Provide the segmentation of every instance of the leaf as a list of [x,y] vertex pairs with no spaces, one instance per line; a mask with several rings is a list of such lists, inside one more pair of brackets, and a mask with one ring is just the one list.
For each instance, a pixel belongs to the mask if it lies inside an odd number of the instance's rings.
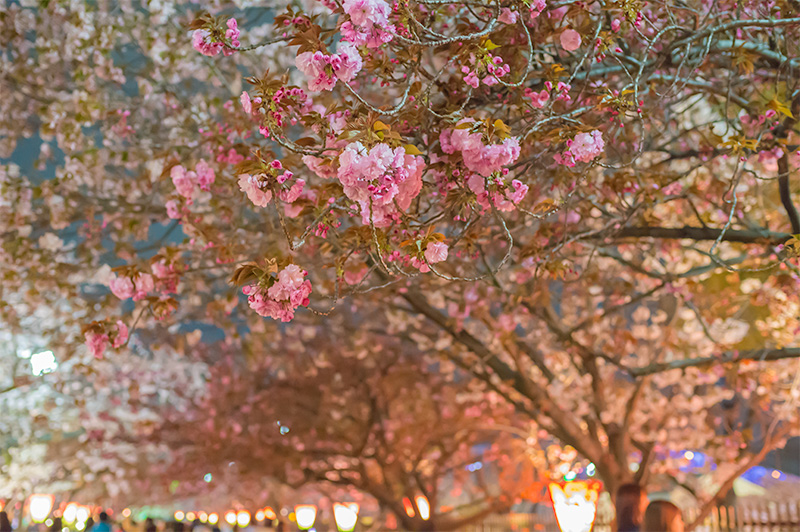
[[384,123],[379,120],[377,120],[373,125],[373,130],[377,132],[380,131],[386,130],[390,130],[390,127]]
[[553,209],[555,203],[553,199],[547,198],[538,204],[533,208],[533,212],[537,214],[547,212]]
[[500,46],[494,43],[489,39],[488,38],[484,45],[485,49],[489,51],[493,50],[500,47]]
[[415,146],[411,144],[408,144],[404,146],[404,147],[406,154],[413,155],[423,155],[423,153]]
[[312,137],[304,137],[295,141],[295,144],[301,146],[312,146],[316,144],[317,144],[317,140]]
[[776,98],[774,98],[767,104],[769,108],[774,110],[790,118],[794,118],[789,107]]

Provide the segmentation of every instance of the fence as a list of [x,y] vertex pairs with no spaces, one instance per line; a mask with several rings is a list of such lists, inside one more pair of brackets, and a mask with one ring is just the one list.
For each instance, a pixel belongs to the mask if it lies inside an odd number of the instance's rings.
[[[695,528],[695,532],[779,532],[800,531],[800,499],[790,502],[759,501],[755,502],[741,502],[734,506],[722,506],[715,508],[702,524]],[[465,532],[550,532],[559,530],[553,511],[542,508],[538,513],[517,513],[491,516],[481,523],[467,528]],[[593,532],[612,532],[613,512],[599,510]],[[686,523],[692,522],[698,514],[697,509],[689,509],[684,514]]]

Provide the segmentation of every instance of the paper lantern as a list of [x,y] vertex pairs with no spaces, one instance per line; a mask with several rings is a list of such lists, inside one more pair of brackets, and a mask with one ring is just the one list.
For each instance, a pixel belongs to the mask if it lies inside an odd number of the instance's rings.
[[298,527],[302,530],[307,530],[313,527],[316,518],[317,508],[315,505],[299,505],[295,506],[295,514]]
[[30,496],[28,506],[29,504],[29,510],[32,520],[37,523],[41,523],[45,521],[50,513],[53,507],[55,499],[54,495],[35,494]]
[[548,487],[549,494],[553,505],[556,518],[561,532],[591,532],[596,516],[597,505],[602,485],[599,481],[572,481],[563,483],[550,483]]

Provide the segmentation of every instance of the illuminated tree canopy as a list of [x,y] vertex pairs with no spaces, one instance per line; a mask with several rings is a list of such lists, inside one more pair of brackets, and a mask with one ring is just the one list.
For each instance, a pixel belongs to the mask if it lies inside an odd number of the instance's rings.
[[[53,352],[60,366],[53,374],[2,382],[0,402],[18,401],[34,386],[76,398],[80,386],[119,387],[117,407],[104,417],[133,441],[149,441],[163,462],[202,459],[206,450],[180,444],[182,435],[214,404],[206,445],[221,445],[257,417],[284,406],[326,412],[325,393],[352,402],[358,427],[344,435],[322,423],[301,429],[316,435],[320,449],[346,450],[344,439],[372,433],[365,409],[377,390],[400,386],[419,403],[421,420],[454,408],[437,444],[453,446],[460,437],[493,438],[498,449],[527,458],[543,476],[556,462],[534,457],[552,442],[576,453],[576,464],[592,463],[607,489],[660,477],[687,483],[678,451],[700,449],[715,465],[716,491],[698,494],[701,507],[728,491],[734,479],[799,431],[800,221],[796,207],[800,97],[800,6],[789,0],[544,1],[335,0],[256,3],[240,0],[204,5],[157,2],[144,9],[125,2],[12,4],[1,17],[3,97],[0,101],[2,318],[4,330]],[[342,482],[377,496],[365,476],[338,475],[315,469],[295,442],[271,450],[297,464],[304,480]],[[470,432],[479,420],[512,426],[528,436],[517,442]],[[68,414],[88,433],[90,404],[77,401]],[[125,412],[150,407],[153,419],[136,423]],[[387,423],[410,423],[403,416],[381,404]],[[19,348],[6,348],[3,364],[19,365]],[[55,429],[45,424],[24,429],[33,439]],[[438,472],[426,468],[425,489],[436,490]],[[253,428],[242,448],[269,437]],[[461,450],[437,465],[447,469],[462,460]],[[270,455],[252,457],[269,471]],[[403,504],[399,487],[388,506]],[[2,437],[19,430],[12,419]],[[386,457],[405,452],[389,446]]]

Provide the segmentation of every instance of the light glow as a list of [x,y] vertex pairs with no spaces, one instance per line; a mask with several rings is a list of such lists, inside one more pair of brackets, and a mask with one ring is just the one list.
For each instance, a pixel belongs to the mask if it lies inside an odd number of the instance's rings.
[[29,499],[29,510],[32,520],[37,523],[41,523],[45,521],[50,513],[53,507],[55,499],[54,495],[34,494]]
[[404,499],[403,497],[403,505],[405,510],[407,514],[410,518],[414,518],[416,514],[416,513],[412,504],[409,498],[405,497]]
[[691,451],[686,451],[684,454],[685,459],[690,460],[692,460],[694,457],[694,453]]
[[177,511],[174,513],[174,517],[176,521],[183,521],[185,517],[185,515],[183,511]]
[[264,510],[264,514],[267,519],[273,520],[277,519],[277,515],[274,510],[270,507],[266,507]]
[[208,515],[208,523],[212,524],[213,525],[217,524],[219,521],[219,515],[216,513],[212,513]]
[[90,516],[90,511],[88,507],[83,506],[79,506],[76,513],[76,518],[78,523],[85,523]]
[[238,526],[242,528],[246,527],[250,523],[251,519],[250,513],[246,511],[239,511],[236,516],[236,522]]
[[336,503],[333,506],[334,517],[337,527],[340,532],[351,532],[354,530],[357,523],[359,506],[357,503],[348,503],[344,504]]
[[298,505],[294,507],[296,519],[298,527],[302,530],[307,530],[313,527],[316,518],[317,508],[315,505],[308,504],[306,505]]
[[54,371],[59,367],[53,352],[48,350],[31,355],[30,359],[32,375],[36,376],[40,376]]
[[186,513],[186,519],[189,521],[194,521],[196,518],[196,514],[193,512],[190,512]]
[[596,516],[596,512],[599,495],[602,484],[598,481],[575,481],[563,483],[550,483],[548,489],[559,527],[562,532],[591,532]]
[[225,520],[228,524],[232,526],[236,523],[237,517],[236,513],[233,511],[228,511],[225,515]]
[[415,499],[416,504],[419,511],[420,517],[424,520],[428,520],[430,517],[430,507],[428,499],[423,495],[418,495]]
[[63,513],[63,521],[68,524],[71,524],[75,522],[77,517],[78,507],[77,503],[71,502],[66,507]]
[[122,515],[126,518],[130,517],[131,513],[131,512],[130,508],[126,508],[122,511]]
[[201,523],[206,523],[208,520],[209,515],[205,512],[201,511],[200,513],[199,511],[198,518],[200,519]]

